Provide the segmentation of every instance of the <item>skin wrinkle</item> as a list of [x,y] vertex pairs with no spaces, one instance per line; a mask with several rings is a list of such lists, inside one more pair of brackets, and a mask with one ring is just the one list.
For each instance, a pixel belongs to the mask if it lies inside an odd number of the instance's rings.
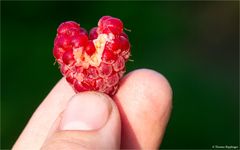
[[[66,142],[65,141],[68,143],[73,144],[75,143],[81,145],[83,147],[90,148],[92,143],[94,143],[94,141],[97,141],[97,137],[94,137],[94,134],[90,134],[94,132],[95,131],[81,131],[82,135],[85,135],[83,136],[77,136],[79,133],[79,131],[59,131],[55,133],[51,138],[50,144],[48,142],[44,144],[46,145],[50,145],[51,143],[52,142],[57,142],[62,143],[58,141]],[[86,134],[83,133],[85,132]],[[93,140],[94,139],[96,140]]]
[[[51,140],[51,141],[49,144],[48,142],[46,147],[44,146],[40,149],[43,150],[44,150],[49,148],[49,146],[51,150],[51,147],[56,148],[60,148],[62,149],[65,145],[67,149],[68,148],[71,146],[75,146],[77,147],[81,146],[81,148],[85,148],[85,149],[89,148],[88,146],[83,144],[84,143],[79,143],[79,141],[76,142],[72,139],[59,139],[55,140]],[[56,145],[56,147],[53,146]]]

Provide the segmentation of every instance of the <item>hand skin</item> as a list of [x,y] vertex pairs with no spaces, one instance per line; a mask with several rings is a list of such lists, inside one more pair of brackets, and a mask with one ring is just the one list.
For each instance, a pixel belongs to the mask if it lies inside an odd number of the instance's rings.
[[122,80],[118,91],[113,98],[98,92],[83,92],[79,94],[75,94],[73,90],[64,78],[60,80],[44,100],[34,113],[23,131],[13,147],[14,150],[61,149],[94,149],[92,148],[105,149],[157,149],[160,145],[170,116],[172,105],[172,90],[167,80],[160,74],[152,70],[146,69],[139,69],[127,74]]

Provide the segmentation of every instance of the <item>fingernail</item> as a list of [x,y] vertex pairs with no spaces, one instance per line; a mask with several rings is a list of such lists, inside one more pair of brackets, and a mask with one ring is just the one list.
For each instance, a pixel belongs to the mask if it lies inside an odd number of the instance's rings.
[[100,94],[101,93],[89,92],[83,92],[73,97],[69,102],[63,114],[62,119],[60,125],[60,130],[85,130],[83,131],[90,130],[94,130],[102,128],[104,126],[108,119],[112,109],[112,106],[109,100],[110,98]]

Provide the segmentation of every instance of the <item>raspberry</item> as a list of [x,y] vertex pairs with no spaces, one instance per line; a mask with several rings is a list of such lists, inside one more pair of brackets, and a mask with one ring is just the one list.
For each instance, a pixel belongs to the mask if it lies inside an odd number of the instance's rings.
[[65,76],[68,83],[74,88],[75,92],[79,92],[92,90],[97,91],[103,92],[111,96],[115,94],[118,88],[118,84],[125,71],[125,64],[128,59],[130,55],[130,45],[127,34],[123,32],[123,24],[120,19],[109,16],[103,16],[98,23],[98,27],[91,28],[89,35],[86,30],[77,23],[73,21],[68,21],[60,24],[57,30],[57,34],[54,43],[53,54],[56,60],[59,64],[61,73]]

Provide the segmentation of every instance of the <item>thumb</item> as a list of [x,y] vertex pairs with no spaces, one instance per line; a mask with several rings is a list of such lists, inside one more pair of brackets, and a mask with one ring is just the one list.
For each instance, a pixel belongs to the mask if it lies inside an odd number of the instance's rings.
[[91,149],[95,148],[108,149],[119,149],[120,145],[120,134],[121,126],[119,113],[117,108],[112,99],[106,95],[101,93],[93,92],[82,92],[82,93],[75,95],[69,102],[65,110],[58,118],[55,122],[52,130],[50,134],[44,143],[41,149]]

